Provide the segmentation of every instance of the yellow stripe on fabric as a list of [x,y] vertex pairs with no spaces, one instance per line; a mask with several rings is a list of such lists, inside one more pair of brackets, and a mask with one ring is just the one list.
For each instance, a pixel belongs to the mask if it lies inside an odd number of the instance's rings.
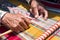
[[56,16],[53,18],[52,19],[56,20],[60,20],[60,17]]
[[31,7],[27,7],[29,6],[25,4],[21,2],[20,2],[17,0],[9,0],[9,2],[17,6],[18,7],[20,7],[24,9],[25,10],[29,9]]
[[51,36],[45,40],[60,40],[60,37],[56,36],[52,36],[54,35]]
[[58,13],[53,12],[49,11],[49,18],[51,18],[55,20],[60,20],[60,14]]
[[32,25],[28,25],[31,27],[27,30],[26,31],[27,33],[31,35],[35,38],[36,38],[43,34],[44,32],[44,31],[39,29]]
[[60,40],[60,37],[55,36],[50,40]]

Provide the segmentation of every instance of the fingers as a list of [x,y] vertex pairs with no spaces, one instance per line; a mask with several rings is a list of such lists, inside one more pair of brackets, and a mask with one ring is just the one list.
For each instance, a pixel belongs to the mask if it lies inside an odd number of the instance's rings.
[[41,15],[39,15],[45,18],[43,19],[47,19],[48,16],[48,12],[41,6],[39,6],[38,9]]
[[41,14],[40,12],[39,18],[42,18],[43,16],[42,12]]
[[19,22],[20,27],[24,27],[22,28],[27,29],[29,28],[28,25],[23,18],[20,18],[16,20]]
[[18,25],[15,27],[10,27],[11,30],[17,33],[21,32],[25,30],[22,26]]
[[2,19],[4,19],[3,23],[4,21],[4,25],[5,24],[11,29],[16,32],[24,31],[24,30],[29,28],[27,24],[29,23],[26,23],[24,19],[22,19],[19,15],[15,14],[12,15],[11,13],[12,17],[10,16]]
[[25,17],[24,19],[23,17],[24,21],[24,23],[25,21],[27,25],[31,24],[31,19]]
[[44,11],[44,15],[45,14],[44,18],[47,19],[48,17],[48,13],[45,9]]
[[21,21],[20,24],[24,29],[28,29],[29,28],[27,24],[25,23],[27,22]]
[[19,32],[17,28],[16,27],[14,28],[15,27],[10,27],[11,30],[17,33]]
[[[12,30],[15,32],[19,33],[20,32],[26,30],[22,27],[21,27],[17,19],[14,19],[14,22],[12,19],[12,21],[9,19],[9,21],[8,21],[9,23],[11,31]],[[13,23],[11,23],[9,22],[10,21]]]
[[19,24],[17,27],[18,31],[22,32],[22,31],[26,30]]
[[49,18],[48,17],[48,12],[41,6],[37,6],[39,7],[32,7],[34,8],[30,9],[30,13],[31,11],[32,13],[35,17],[35,18],[42,17],[45,19]]
[[18,30],[14,32],[21,32],[29,28],[27,24],[26,25],[26,21],[25,23],[23,19],[19,20],[17,21],[19,21],[19,25],[16,27]]
[[31,9],[30,10],[35,17],[36,18],[39,16],[37,7],[34,7]]
[[17,25],[19,25],[15,28],[19,30],[15,31],[16,32],[24,31],[25,30],[29,28],[28,25],[23,18],[25,17],[21,18],[18,14],[16,20],[17,21]]

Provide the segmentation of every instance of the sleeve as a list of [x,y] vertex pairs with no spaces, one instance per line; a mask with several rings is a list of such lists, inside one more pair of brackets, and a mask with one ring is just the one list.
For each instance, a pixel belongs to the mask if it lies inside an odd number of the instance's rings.
[[29,4],[31,0],[26,0],[28,4]]
[[3,17],[6,12],[1,10],[0,11],[0,19]]

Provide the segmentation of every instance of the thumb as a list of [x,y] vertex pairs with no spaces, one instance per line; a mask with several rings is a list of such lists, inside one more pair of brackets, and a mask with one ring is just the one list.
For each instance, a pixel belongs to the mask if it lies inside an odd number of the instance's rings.
[[33,8],[32,9],[33,14],[35,17],[36,18],[39,16],[38,9],[39,8],[35,7]]

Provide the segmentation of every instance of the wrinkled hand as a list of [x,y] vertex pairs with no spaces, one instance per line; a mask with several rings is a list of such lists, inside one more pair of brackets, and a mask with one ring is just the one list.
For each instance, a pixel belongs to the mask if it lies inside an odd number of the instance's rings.
[[48,12],[41,6],[36,2],[38,1],[33,0],[31,3],[31,9],[30,10],[35,17],[35,18],[40,17],[44,17],[44,19],[47,19],[48,15]]
[[2,19],[3,24],[7,25],[7,26],[13,30],[13,31],[18,32],[25,31],[23,30],[30,28],[28,27],[29,23],[27,18],[23,19],[25,18],[19,14],[14,14],[6,13],[4,17]]

